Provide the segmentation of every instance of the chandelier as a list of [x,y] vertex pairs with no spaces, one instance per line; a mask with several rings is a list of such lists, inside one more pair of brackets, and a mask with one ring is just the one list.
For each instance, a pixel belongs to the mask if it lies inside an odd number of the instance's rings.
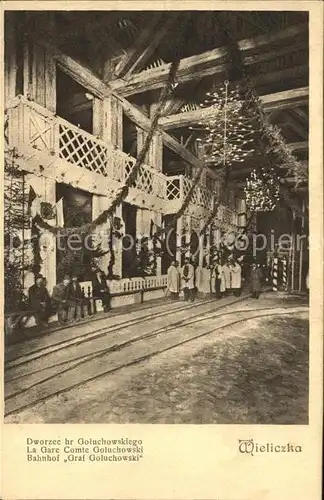
[[246,180],[246,185],[244,189],[246,197],[246,203],[248,210],[253,212],[266,211],[271,211],[275,208],[279,198],[279,192],[280,188],[277,176],[273,168],[266,170],[262,168],[258,173],[255,168]]
[[201,132],[200,136],[197,140],[199,147],[202,152],[202,157],[208,166],[221,166],[225,167],[234,162],[243,162],[247,156],[255,151],[249,145],[255,140],[251,136],[255,133],[251,122],[253,117],[247,115],[243,110],[244,101],[240,98],[239,89],[230,90],[229,85],[229,81],[226,80],[223,86],[212,92],[208,92],[204,101],[199,107],[208,109],[208,116],[203,121],[199,122],[198,127],[188,127],[192,130],[197,130]]

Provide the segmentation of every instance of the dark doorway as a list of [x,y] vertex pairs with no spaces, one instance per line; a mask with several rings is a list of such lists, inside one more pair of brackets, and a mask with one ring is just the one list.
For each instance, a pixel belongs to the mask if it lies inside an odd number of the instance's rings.
[[[176,226],[172,226],[169,231],[165,234],[162,257],[161,262],[161,270],[162,274],[166,274],[169,267],[172,261],[176,259]],[[162,219],[162,223],[164,227],[166,227],[172,224],[175,216],[173,214],[169,215],[164,215]]]
[[59,69],[57,67],[56,80],[56,95],[57,105],[56,110],[58,115],[78,127],[92,134],[93,132],[93,112],[92,97],[87,90]]
[[[91,279],[91,238],[85,236],[75,231],[75,234],[80,234],[80,239],[77,240],[61,236],[57,241],[56,264],[57,283],[63,279],[64,274],[74,274],[78,276],[80,281],[86,281]],[[92,194],[81,190],[76,189],[64,184],[56,184],[56,201],[59,202],[62,198],[63,204],[63,224],[64,228],[77,228],[92,221]]]
[[199,251],[198,253],[199,245],[199,237],[196,231],[192,230],[191,232],[190,243],[190,254],[192,257],[193,263],[196,265],[198,265],[199,259]]

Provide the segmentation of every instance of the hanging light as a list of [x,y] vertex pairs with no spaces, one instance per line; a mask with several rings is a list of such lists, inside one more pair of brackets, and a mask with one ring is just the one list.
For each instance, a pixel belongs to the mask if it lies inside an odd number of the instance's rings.
[[280,188],[278,178],[273,168],[267,169],[262,168],[257,172],[255,168],[246,180],[246,185],[244,189],[246,197],[246,204],[248,209],[253,212],[265,212],[274,210],[279,200],[279,194]]
[[247,146],[253,141],[254,128],[251,122],[253,118],[242,111],[244,103],[240,97],[238,86],[232,90],[229,87],[229,82],[225,81],[223,86],[212,92],[208,92],[204,103],[199,106],[210,109],[210,115],[205,120],[200,122],[198,128],[190,127],[191,130],[196,130],[200,131],[199,146],[202,152],[202,157],[209,166],[227,166],[254,152],[254,149]]

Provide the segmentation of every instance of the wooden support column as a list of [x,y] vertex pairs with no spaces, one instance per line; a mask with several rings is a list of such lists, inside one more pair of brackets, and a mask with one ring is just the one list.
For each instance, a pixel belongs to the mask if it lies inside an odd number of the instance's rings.
[[302,289],[303,263],[304,243],[304,237],[303,239],[304,234],[305,222],[305,215],[304,217],[305,209],[305,200],[303,200],[302,210],[303,216],[302,214],[301,227],[301,234],[302,238],[299,241],[299,286],[298,288],[300,293]]
[[[199,237],[199,267],[201,268],[203,264],[204,250],[204,234],[200,234]],[[204,227],[204,221],[202,218],[200,221],[200,233]]]
[[[163,140],[161,132],[157,131],[153,135],[149,149],[147,154],[145,158],[145,163],[150,166],[159,171],[162,172],[163,166]],[[137,126],[137,154],[139,154],[143,147],[147,136],[147,132],[141,128]]]
[[[113,242],[115,257],[115,263],[113,267],[113,274],[122,277],[122,256],[123,242],[123,238],[114,238]],[[122,204],[120,204],[116,209],[115,216],[119,218],[120,218],[122,226],[120,230],[120,231],[123,235],[125,232],[125,226],[124,221],[122,215]]]
[[[138,127],[136,127],[137,135],[137,157],[138,157],[144,146],[145,141],[147,136],[147,134],[142,128]],[[149,160],[149,152],[145,155],[144,163],[148,164]]]
[[93,135],[94,135],[100,138],[103,138],[103,102],[101,99],[94,97],[92,102],[93,120]]
[[114,97],[115,96],[110,95],[102,101],[102,123],[101,127],[102,133],[102,139],[107,142],[121,149],[123,148],[123,109],[121,104],[119,100]]
[[[159,255],[156,259],[156,276],[161,276],[162,270],[162,257],[160,256]],[[162,214],[157,212],[154,212],[154,222],[157,226],[161,227],[162,225]]]
[[294,291],[295,287],[295,259],[296,255],[295,240],[295,229],[296,215],[294,211],[293,213],[292,226],[292,235],[291,254],[291,291]]
[[154,133],[149,153],[149,157],[148,161],[149,165],[153,167],[157,170],[161,172],[162,172],[163,168],[163,140],[162,135],[159,131]]
[[209,265],[210,263],[210,256],[211,238],[211,229],[210,224],[206,229],[206,238],[207,242],[206,247],[206,265]]
[[[48,290],[51,293],[56,283],[56,236],[48,231],[43,231],[40,238],[40,252],[42,261],[40,273],[45,277]],[[54,205],[56,204],[56,181],[45,177],[34,177],[32,184],[36,193],[40,196],[40,200]],[[55,226],[56,224],[56,219],[48,220],[48,224]]]
[[188,244],[188,249],[186,252],[186,257],[190,257],[190,250],[191,232],[191,219],[190,215],[186,215],[188,216],[185,216],[185,242],[187,246]]
[[[101,249],[104,251],[108,250],[108,245],[110,229],[110,224],[108,220],[107,222],[99,226],[94,232],[95,239],[95,243],[101,245]],[[110,203],[110,198],[105,196],[93,195],[92,198],[92,220],[94,220],[105,210],[109,207]],[[107,273],[109,263],[111,257],[109,253],[108,253],[98,258],[99,267],[106,273]]]

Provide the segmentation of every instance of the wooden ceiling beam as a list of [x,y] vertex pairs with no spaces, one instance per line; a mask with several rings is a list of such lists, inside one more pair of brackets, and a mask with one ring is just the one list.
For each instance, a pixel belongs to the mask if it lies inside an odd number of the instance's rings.
[[[177,82],[183,83],[215,74],[225,72],[228,66],[226,59],[228,52],[227,47],[220,47],[201,54],[185,58],[181,60],[177,74]],[[239,42],[239,47],[243,53],[243,57],[248,56],[246,60],[247,65],[254,64],[254,56],[250,53],[255,50],[264,51],[264,57],[260,53],[255,55],[257,62],[269,59],[265,50],[273,44],[288,43],[286,49],[285,53],[293,52],[295,48],[296,38],[301,35],[307,33],[307,26],[297,26],[288,28],[279,32],[260,36],[253,39],[243,40]],[[131,76],[128,80],[120,79],[110,82],[112,88],[119,91],[119,93],[125,96],[161,88],[167,80],[170,67],[170,64],[165,64],[157,68],[147,71],[143,71],[137,74]],[[289,43],[291,39],[295,43]],[[273,50],[271,56],[275,56]]]
[[[279,109],[284,109],[292,106],[297,103],[304,102],[308,97],[309,91],[307,86],[303,88],[290,90],[261,96],[261,98],[265,111],[271,111]],[[165,130],[173,129],[183,127],[187,127],[191,125],[207,119],[215,113],[211,108],[201,108],[194,111],[180,113],[160,118],[159,123],[163,128]]]
[[141,32],[134,44],[117,65],[114,71],[115,77],[130,76],[136,68],[139,69],[140,65],[142,66],[152,53],[166,32],[166,24],[157,29],[157,27],[163,16],[163,12],[158,11],[154,13],[150,22]]
[[[202,162],[194,155],[190,151],[180,144],[180,142],[160,128],[158,129],[162,132],[163,144],[171,150],[176,153],[184,160],[188,163],[198,168],[202,168]],[[132,104],[123,97],[116,93],[114,93],[115,97],[120,101],[123,107],[123,110],[130,120],[136,124],[139,127],[146,131],[148,131],[151,125],[151,120],[138,108]]]

